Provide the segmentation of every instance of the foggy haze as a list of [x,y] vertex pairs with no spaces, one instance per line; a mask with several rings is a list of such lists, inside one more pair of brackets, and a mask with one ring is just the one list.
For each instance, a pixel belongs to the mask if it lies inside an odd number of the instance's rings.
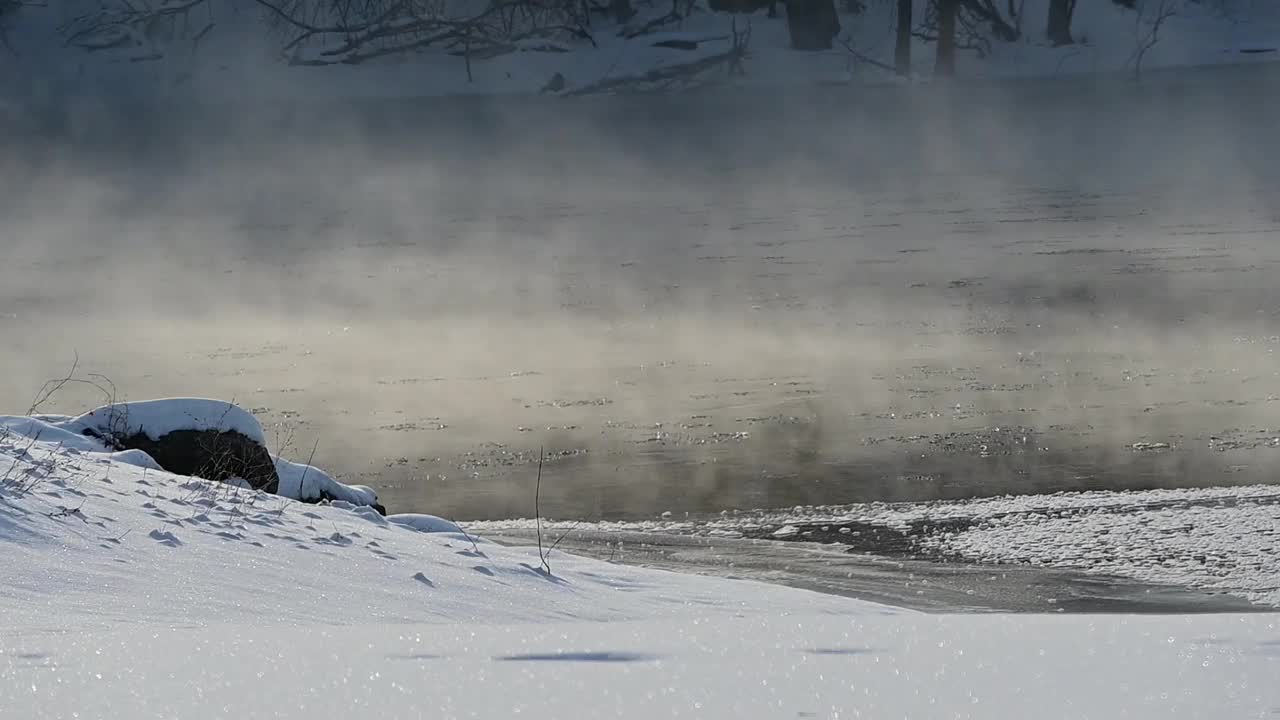
[[[1276,73],[1263,67],[1156,75],[1140,88],[1118,80],[762,91],[570,100],[526,99],[79,110],[59,118],[15,119],[4,151],[0,272],[0,403],[21,414],[45,380],[65,374],[78,353],[81,371],[110,377],[121,400],[193,394],[232,400],[257,414],[289,455],[377,488],[387,506],[469,518],[529,515],[539,449],[546,447],[543,513],[580,518],[1109,487],[1147,487],[1271,482],[1280,435],[1276,351],[1280,346]],[[104,401],[92,388],[67,388],[42,410],[75,414]]]

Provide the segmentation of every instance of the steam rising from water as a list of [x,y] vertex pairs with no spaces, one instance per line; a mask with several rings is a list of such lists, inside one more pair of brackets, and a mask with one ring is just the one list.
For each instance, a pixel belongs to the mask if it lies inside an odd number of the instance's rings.
[[[543,505],[556,514],[590,517],[749,506],[1269,479],[1276,396],[1278,209],[1273,170],[1258,159],[1274,149],[1275,111],[1257,101],[1274,83],[1258,71],[1227,83],[1215,75],[1185,90],[1047,86],[850,91],[848,95],[692,96],[573,102],[428,103],[295,109],[287,122],[276,108],[93,122],[81,137],[23,135],[5,164],[0,274],[0,401],[20,413],[44,380],[64,372],[77,352],[84,371],[107,374],[125,399],[192,394],[229,398],[257,412],[303,460],[317,442],[316,463],[382,489],[389,506],[471,516],[527,515],[539,446],[551,452]],[[84,387],[63,392],[47,410],[77,412],[101,399]]]

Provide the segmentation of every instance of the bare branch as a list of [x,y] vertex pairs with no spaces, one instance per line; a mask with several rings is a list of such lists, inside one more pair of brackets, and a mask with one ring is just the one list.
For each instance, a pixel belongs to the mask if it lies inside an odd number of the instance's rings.
[[74,357],[72,366],[64,377],[47,381],[33,400],[27,411],[27,415],[34,415],[43,404],[54,394],[64,387],[74,379],[79,363],[78,351],[73,351]]
[[587,9],[572,0],[496,0],[474,16],[450,17],[440,0],[365,0],[361,8],[353,9],[349,0],[253,0],[275,19],[285,40],[283,50],[294,65],[356,64],[391,54],[399,54],[427,47],[437,47],[466,59],[469,68],[472,58],[485,58],[516,51],[521,41],[560,35],[595,43],[588,29]]
[[1133,72],[1132,78],[1136,82],[1141,81],[1143,64],[1146,54],[1160,42],[1159,33],[1166,20],[1177,15],[1177,0],[1144,0],[1137,8],[1134,31],[1136,46],[1134,51],[1126,62],[1126,67],[1131,67]]
[[747,59],[751,33],[750,23],[742,32],[738,30],[735,19],[732,29],[731,47],[726,51],[694,60],[688,63],[659,67],[638,75],[609,78],[566,92],[564,96],[575,96],[642,89],[648,86],[667,87],[679,81],[692,81],[710,70],[724,66],[730,75],[745,73],[743,62]]
[[545,453],[544,448],[540,448],[534,503],[535,505],[535,516],[538,550],[541,562],[546,574],[550,576],[552,573],[548,560],[548,553],[543,550],[540,505],[540,491]]

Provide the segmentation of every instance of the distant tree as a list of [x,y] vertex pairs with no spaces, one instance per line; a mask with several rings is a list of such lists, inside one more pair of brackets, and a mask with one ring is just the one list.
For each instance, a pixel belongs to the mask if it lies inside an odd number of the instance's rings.
[[961,0],[934,0],[937,26],[937,42],[935,64],[935,75],[943,77],[951,77],[955,75],[956,65],[956,30]]
[[214,26],[210,9],[214,3],[209,0],[186,0],[152,4],[142,3],[132,4],[125,0],[113,0],[97,3],[95,7],[83,7],[84,12],[72,16],[58,28],[68,44],[89,52],[122,51],[133,61],[157,59],[165,54],[166,49],[179,45],[195,48]]
[[1018,29],[1005,19],[993,0],[959,0],[960,12],[957,18],[976,32],[977,27],[984,26],[988,27],[990,36],[1001,41],[1010,42],[1017,40],[1020,35]]
[[1014,28],[1019,37],[1022,35],[1022,25],[1025,13],[1024,11],[1026,0],[1008,0],[1008,7],[1007,11],[1009,16],[1014,23]]
[[1139,82],[1142,78],[1143,64],[1146,54],[1160,42],[1160,31],[1167,20],[1177,15],[1178,0],[1138,0],[1135,5],[1136,12],[1134,30],[1135,49],[1125,64],[1132,72],[1132,79]]
[[[580,0],[492,0],[484,6],[427,0],[244,0],[243,4],[258,8],[281,46],[281,52],[290,62],[313,65],[354,64],[385,56],[436,48],[466,59],[468,70],[472,58],[483,58],[517,51],[523,42],[557,48],[553,41],[562,37],[594,42],[589,31],[591,6]],[[212,8],[228,0],[101,0],[85,4],[85,11],[70,18],[59,28],[67,43],[90,52],[124,53],[131,61],[158,59],[174,48],[193,52],[213,26]],[[607,9],[619,22],[635,13],[629,0],[613,0]],[[33,0],[0,0],[0,8],[6,3],[26,4]]]
[[1046,35],[1048,39],[1055,47],[1074,44],[1074,40],[1071,33],[1071,23],[1077,0],[1051,0],[1049,5]]
[[[265,9],[274,29],[284,41],[283,51],[291,62],[310,65],[355,64],[375,58],[435,48],[466,59],[492,57],[516,51],[518,42],[566,37],[595,43],[589,31],[591,5],[577,0],[493,0],[484,6],[463,6],[431,0],[252,0]],[[627,7],[620,5],[614,10],[625,15]]]
[[786,0],[786,13],[792,49],[799,50],[826,50],[832,48],[834,39],[842,29],[833,0]]
[[927,5],[924,21],[912,34],[923,40],[937,43],[935,67],[935,75],[948,76],[955,74],[956,52],[961,49],[972,50],[983,58],[991,51],[991,39],[1009,42],[1019,38],[1019,30],[1005,19],[993,0],[930,0]]
[[899,75],[909,75],[911,70],[911,52],[913,12],[913,0],[898,0],[897,5],[895,55],[895,67]]
[[637,14],[630,0],[609,0],[608,7],[608,12],[618,24],[624,24]]
[[34,2],[27,0],[0,0],[0,46],[12,53],[17,54],[10,43],[9,32],[14,18],[22,8],[30,6],[43,6],[43,2]]

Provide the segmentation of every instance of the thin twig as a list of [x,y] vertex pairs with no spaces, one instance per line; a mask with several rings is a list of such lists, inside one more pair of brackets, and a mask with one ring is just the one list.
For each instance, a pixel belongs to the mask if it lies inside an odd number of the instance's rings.
[[317,438],[314,444],[303,471],[299,478],[297,494],[298,495],[297,500],[302,500],[303,488],[304,483],[307,473],[312,466],[313,459],[318,447],[319,438]]
[[73,380],[79,364],[79,360],[78,351],[73,350],[74,360],[69,372],[64,377],[47,381],[46,382],[33,400],[27,412],[27,415],[34,415],[42,404],[43,404],[54,394]]
[[477,542],[474,538],[465,528],[461,523],[454,521],[454,523],[459,529],[467,540],[471,543],[473,552],[479,555],[484,556],[483,552],[479,550]]
[[552,575],[552,571],[548,561],[548,553],[543,550],[540,505],[540,491],[545,452],[545,447],[540,447],[534,503],[535,503],[535,516],[538,550],[542,565],[548,576]]
[[563,532],[551,546],[548,552],[548,554],[556,549],[560,543],[566,537],[586,520],[580,519],[573,523],[570,527]]
[[892,73],[897,73],[897,69],[893,66],[870,57],[857,51],[843,38],[837,36],[837,41],[846,48],[846,49],[855,59]]

